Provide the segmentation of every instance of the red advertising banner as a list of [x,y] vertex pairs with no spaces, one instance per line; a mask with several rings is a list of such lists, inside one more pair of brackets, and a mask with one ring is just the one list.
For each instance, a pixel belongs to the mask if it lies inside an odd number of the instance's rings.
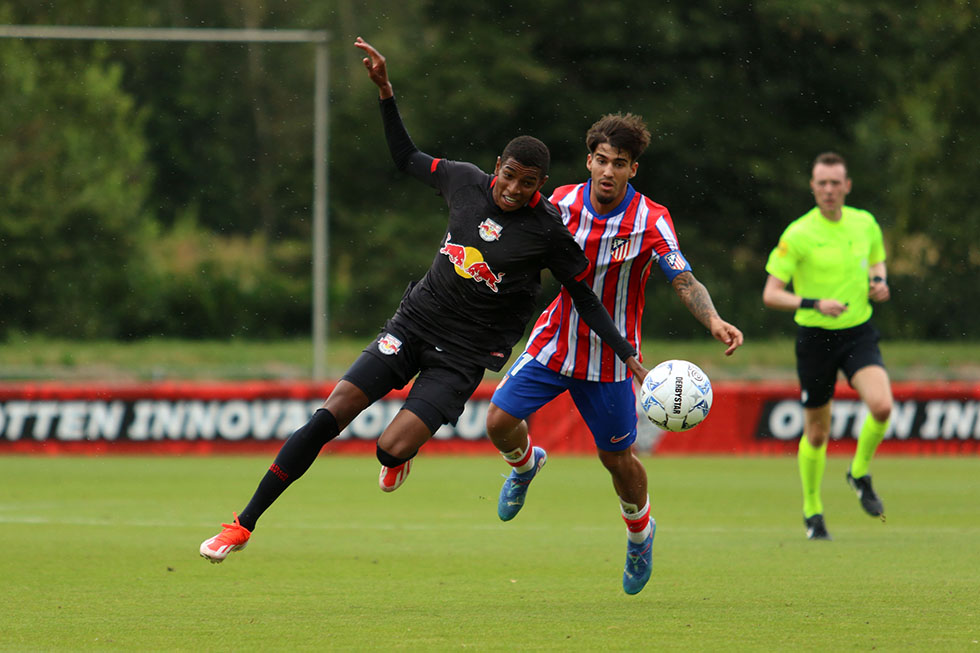
[[[0,454],[97,454],[112,453],[195,454],[275,452],[296,428],[304,424],[333,388],[334,382],[319,384],[257,381],[233,383],[162,383],[129,385],[40,383],[0,384]],[[663,433],[641,416],[638,422],[637,449],[658,454],[758,455],[795,453],[804,417],[795,383],[714,383],[714,405],[704,423],[685,433]],[[895,404],[890,427],[878,452],[888,454],[980,454],[980,383],[895,383]],[[566,393],[543,408],[529,419],[534,441],[550,451],[589,454],[595,452],[591,436]],[[494,386],[487,382],[478,389],[456,425],[442,427],[425,447],[427,453],[493,454],[494,450],[485,433],[485,418]],[[376,439],[400,408],[406,392],[399,390],[367,409],[324,450],[330,453],[373,453]],[[831,453],[852,452],[865,412],[855,393],[841,383],[833,405]]]

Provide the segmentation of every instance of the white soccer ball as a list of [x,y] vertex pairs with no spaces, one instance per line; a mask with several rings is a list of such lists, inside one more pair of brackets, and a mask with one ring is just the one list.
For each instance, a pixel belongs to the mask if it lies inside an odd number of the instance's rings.
[[699,424],[709,413],[713,397],[712,386],[707,376],[696,364],[683,360],[668,360],[659,364],[650,371],[643,381],[640,393],[641,406],[650,421],[663,430],[676,432],[685,431]]

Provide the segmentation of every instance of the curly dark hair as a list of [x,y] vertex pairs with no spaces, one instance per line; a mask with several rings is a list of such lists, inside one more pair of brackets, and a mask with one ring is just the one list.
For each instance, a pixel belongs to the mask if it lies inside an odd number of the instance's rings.
[[550,152],[547,146],[537,138],[523,134],[511,140],[505,147],[501,156],[501,161],[505,162],[508,158],[512,158],[523,165],[540,169],[543,175],[547,175],[550,165]]
[[611,147],[628,152],[632,161],[636,161],[649,145],[651,139],[651,135],[642,117],[633,113],[621,114],[605,114],[589,128],[585,141],[589,150],[593,154],[601,143],[608,143]]

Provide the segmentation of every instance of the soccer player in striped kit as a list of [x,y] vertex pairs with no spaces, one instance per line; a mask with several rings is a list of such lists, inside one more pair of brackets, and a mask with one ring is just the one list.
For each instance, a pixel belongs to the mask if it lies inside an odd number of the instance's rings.
[[[638,594],[650,578],[656,522],[650,515],[646,470],[631,449],[637,433],[636,402],[631,374],[608,346],[599,341],[582,321],[564,289],[538,318],[524,352],[518,357],[496,389],[487,416],[487,433],[512,469],[500,492],[497,515],[504,521],[514,518],[523,506],[528,485],[548,459],[545,450],[532,444],[525,418],[567,389],[591,432],[601,461],[610,473],[628,531],[628,545],[622,585],[628,594]],[[587,132],[589,181],[556,189],[550,199],[591,263],[587,280],[631,345],[639,352],[645,283],[656,263],[688,309],[725,347],[729,356],[743,343],[742,331],[720,318],[704,285],[697,280],[680,249],[668,209],[637,192],[628,181],[637,173],[638,159],[651,140],[643,119],[635,114],[612,114],[601,117]]]

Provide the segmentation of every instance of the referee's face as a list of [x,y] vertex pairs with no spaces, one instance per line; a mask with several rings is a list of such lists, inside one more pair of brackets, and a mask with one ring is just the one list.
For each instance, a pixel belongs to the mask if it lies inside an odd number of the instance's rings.
[[845,199],[851,188],[851,181],[847,174],[845,166],[839,163],[831,165],[819,163],[814,166],[810,185],[817,204],[822,214],[830,220],[838,220],[841,216],[841,210],[844,205]]
[[495,170],[496,180],[492,189],[492,195],[494,202],[502,211],[509,212],[519,209],[526,205],[543,186],[548,178],[540,168],[525,165],[510,157],[502,161],[498,158]]

